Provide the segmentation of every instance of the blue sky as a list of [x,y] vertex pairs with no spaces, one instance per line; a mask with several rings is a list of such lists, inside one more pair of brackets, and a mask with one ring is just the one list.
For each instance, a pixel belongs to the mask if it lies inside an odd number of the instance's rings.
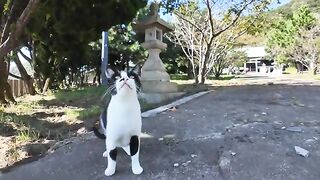
[[[288,3],[289,2],[291,1],[289,0],[279,0],[280,1],[279,3],[277,2],[278,0],[275,0],[274,0],[272,4],[271,4],[269,8],[272,9],[274,9],[278,7]],[[169,14],[162,15],[164,14],[160,12],[160,14],[161,18],[162,18],[167,21],[171,21],[169,20],[173,17]],[[154,0],[148,0],[148,3],[150,3]]]

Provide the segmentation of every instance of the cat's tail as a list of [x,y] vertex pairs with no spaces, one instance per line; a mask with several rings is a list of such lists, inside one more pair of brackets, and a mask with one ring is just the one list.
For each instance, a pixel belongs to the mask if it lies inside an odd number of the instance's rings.
[[102,139],[106,139],[106,138],[105,134],[101,133],[100,132],[96,127],[93,127],[92,129],[94,133],[98,138]]
[[[104,132],[106,131],[106,125],[107,123],[106,118],[106,114],[107,112],[106,107],[100,115],[99,119],[101,128],[102,128]],[[94,133],[98,138],[102,139],[106,139],[105,133],[99,133],[101,132],[95,127],[92,128],[92,129]]]

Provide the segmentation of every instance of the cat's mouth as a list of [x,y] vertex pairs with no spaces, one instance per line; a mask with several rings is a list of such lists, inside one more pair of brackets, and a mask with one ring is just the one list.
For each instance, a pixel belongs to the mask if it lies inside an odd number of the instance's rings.
[[125,83],[124,82],[120,88],[121,89],[126,85],[131,91],[132,89],[132,88],[129,84]]

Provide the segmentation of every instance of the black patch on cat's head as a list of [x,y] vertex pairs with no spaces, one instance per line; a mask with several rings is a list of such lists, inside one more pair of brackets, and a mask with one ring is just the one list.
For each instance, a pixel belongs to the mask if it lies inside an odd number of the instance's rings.
[[[120,77],[121,79],[121,71],[119,71],[115,68],[109,67],[106,71],[106,73],[109,89],[111,95],[116,95],[117,93],[116,82]],[[140,77],[136,72],[137,68],[135,67],[128,71],[127,72],[127,76],[130,78],[134,79],[136,87],[137,92],[139,92],[141,88],[141,84]]]
[[139,75],[133,71],[131,71],[127,73],[128,77],[131,77],[129,78],[133,77],[135,81],[137,91],[139,91],[141,88],[141,83]]

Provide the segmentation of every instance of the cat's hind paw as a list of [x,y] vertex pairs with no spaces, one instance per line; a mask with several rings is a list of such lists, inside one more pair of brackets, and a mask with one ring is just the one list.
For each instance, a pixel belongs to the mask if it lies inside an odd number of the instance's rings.
[[135,166],[131,168],[133,169],[132,170],[133,174],[139,175],[140,174],[143,172],[143,168],[140,166]]
[[107,176],[111,176],[115,173],[115,169],[113,168],[107,168],[105,171],[105,175]]

